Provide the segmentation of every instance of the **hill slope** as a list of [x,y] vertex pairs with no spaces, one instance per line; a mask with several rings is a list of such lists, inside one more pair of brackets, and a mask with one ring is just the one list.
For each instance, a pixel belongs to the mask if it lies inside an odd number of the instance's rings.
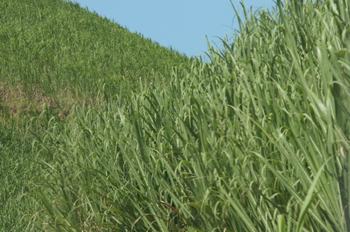
[[40,210],[35,203],[39,198],[28,197],[28,185],[35,179],[41,168],[36,161],[46,158],[35,143],[34,138],[43,138],[46,129],[51,117],[63,119],[72,113],[72,106],[95,103],[103,98],[104,94],[110,96],[118,95],[122,101],[127,101],[130,97],[132,92],[138,92],[140,79],[143,83],[152,83],[155,75],[170,76],[172,66],[185,66],[191,64],[191,59],[173,50],[165,48],[141,35],[133,33],[113,22],[87,10],[74,3],[61,0],[5,0],[0,2],[0,147],[0,231],[24,231],[33,214]]
[[350,141],[350,6],[348,1],[308,1],[291,0],[277,5],[273,11],[248,12],[243,9],[247,19],[238,18],[241,28],[232,43],[226,43],[223,50],[210,49],[211,64],[206,64],[194,59],[190,68],[185,65],[173,69],[169,79],[156,74],[152,85],[144,82],[140,92],[133,92],[127,100],[118,94],[105,96],[94,104],[75,107],[70,121],[60,119],[46,110],[38,117],[11,121],[0,125],[0,187],[1,226],[3,231],[128,231],[326,231],[338,232],[350,230]]
[[1,14],[0,19],[1,28],[0,33],[0,86],[2,106],[15,112],[24,109],[30,110],[30,105],[38,106],[37,101],[45,102],[55,108],[54,98],[65,108],[70,108],[64,104],[71,106],[73,101],[95,95],[103,86],[114,94],[120,91],[119,87],[122,81],[125,96],[129,95],[129,91],[137,89],[139,79],[150,82],[156,72],[165,75],[170,75],[171,66],[190,63],[189,58],[174,51],[167,49],[136,33],[132,33],[107,19],[80,7],[77,3],[68,2],[61,0],[40,0],[36,1],[24,0],[0,1]]

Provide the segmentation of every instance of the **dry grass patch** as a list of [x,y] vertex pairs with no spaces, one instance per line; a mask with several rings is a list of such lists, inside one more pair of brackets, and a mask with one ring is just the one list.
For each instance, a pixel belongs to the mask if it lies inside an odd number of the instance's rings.
[[87,98],[81,98],[79,99],[74,96],[70,90],[65,89],[54,95],[50,95],[44,92],[41,88],[33,87],[30,89],[22,85],[18,84],[15,86],[11,86],[0,82],[0,121],[5,123],[6,119],[13,118],[17,119],[34,117],[39,115],[46,110],[48,110],[55,115],[57,115],[60,119],[64,120],[65,118],[69,119],[71,115],[71,108],[76,105],[83,105]]

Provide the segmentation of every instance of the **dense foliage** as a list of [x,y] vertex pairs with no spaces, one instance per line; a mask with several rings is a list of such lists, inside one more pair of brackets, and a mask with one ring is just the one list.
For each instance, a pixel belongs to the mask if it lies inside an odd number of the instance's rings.
[[[241,27],[232,41],[224,41],[224,50],[212,48],[208,51],[212,63],[203,63],[198,59],[193,61],[190,69],[187,63],[174,67],[169,75],[153,75],[153,86],[141,82],[140,92],[135,92],[126,100],[119,94],[106,95],[104,89],[98,89],[97,97],[102,100],[95,105],[75,107],[71,119],[64,121],[50,114],[48,107],[42,115],[23,122],[12,121],[2,126],[1,148],[5,155],[1,165],[20,181],[14,184],[14,178],[4,181],[6,192],[0,199],[9,216],[1,216],[0,221],[9,228],[15,216],[23,215],[15,229],[65,231],[301,231],[350,231],[349,185],[350,147],[350,51],[350,4],[346,1],[306,1],[278,1],[273,11],[247,12],[244,7],[245,19],[238,18]],[[15,202],[26,202],[16,210],[11,210]],[[23,125],[21,130],[14,127],[15,123]],[[36,136],[33,140],[20,134]],[[31,161],[27,168],[23,165],[27,160]],[[17,200],[25,195],[25,201]],[[24,169],[18,170],[16,164]]]
[[[1,14],[0,19],[0,72],[2,88],[3,95],[7,102],[2,102],[3,107],[19,110],[19,99],[23,100],[21,105],[29,105],[36,101],[44,102],[52,107],[59,105],[66,110],[83,97],[93,96],[103,87],[113,94],[120,92],[120,86],[123,85],[123,91],[127,97],[132,89],[136,91],[139,87],[137,83],[141,79],[147,82],[151,82],[155,72],[168,76],[171,70],[171,66],[189,63],[190,59],[175,51],[163,47],[139,34],[130,32],[126,29],[107,19],[80,7],[78,3],[67,2],[63,0],[40,0],[36,1],[24,0],[0,1]],[[34,110],[29,107],[27,111]]]

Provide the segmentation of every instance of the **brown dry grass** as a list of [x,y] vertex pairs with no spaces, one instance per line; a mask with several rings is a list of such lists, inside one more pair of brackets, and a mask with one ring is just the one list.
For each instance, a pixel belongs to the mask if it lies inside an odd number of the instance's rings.
[[0,122],[5,122],[7,119],[12,118],[18,119],[22,118],[26,118],[39,115],[46,109],[48,109],[62,119],[68,119],[71,114],[71,108],[78,104],[82,104],[87,99],[79,99],[75,98],[73,94],[67,89],[65,89],[56,94],[52,94],[52,95],[45,93],[42,89],[33,87],[29,89],[19,84],[15,86],[8,85],[4,83],[0,82]]

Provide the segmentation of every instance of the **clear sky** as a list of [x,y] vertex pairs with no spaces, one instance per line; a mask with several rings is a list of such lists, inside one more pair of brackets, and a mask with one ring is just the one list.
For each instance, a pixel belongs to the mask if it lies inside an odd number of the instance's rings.
[[[233,29],[238,29],[238,22],[233,9],[229,0],[71,0],[79,3],[81,7],[86,7],[91,11],[95,11],[100,15],[113,20],[120,25],[127,28],[129,31],[143,34],[145,38],[150,38],[165,47],[171,47],[176,50],[189,56],[195,56],[200,55],[204,56],[203,52],[208,50],[206,38],[218,44],[220,40],[215,37],[223,38],[226,34],[229,36]],[[248,8],[252,6],[264,9],[274,6],[273,0],[244,0],[244,5]],[[231,0],[241,16],[242,13],[241,8],[238,0]]]

